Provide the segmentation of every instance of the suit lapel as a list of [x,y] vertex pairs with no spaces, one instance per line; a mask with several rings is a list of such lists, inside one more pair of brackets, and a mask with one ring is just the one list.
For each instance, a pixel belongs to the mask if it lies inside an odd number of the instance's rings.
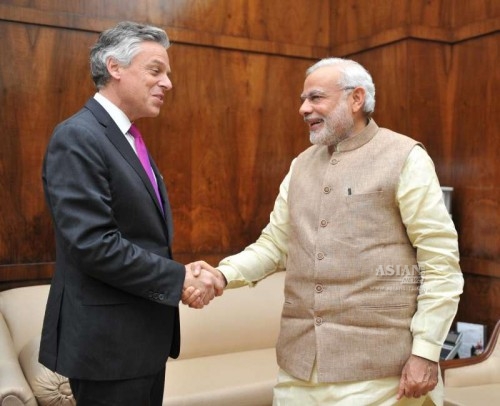
[[[139,159],[121,131],[106,111],[94,98],[88,100],[85,106],[94,114],[97,119],[106,129],[105,134],[110,141],[139,176],[143,182],[150,196],[154,201],[158,211],[161,213],[163,218],[166,218],[159,203],[153,186]],[[160,194],[163,200],[164,205],[166,212],[166,203],[168,200],[166,197],[166,191],[163,185],[162,179],[151,157],[150,156],[151,163],[160,188]],[[170,228],[172,227],[167,221],[168,235],[171,236]]]

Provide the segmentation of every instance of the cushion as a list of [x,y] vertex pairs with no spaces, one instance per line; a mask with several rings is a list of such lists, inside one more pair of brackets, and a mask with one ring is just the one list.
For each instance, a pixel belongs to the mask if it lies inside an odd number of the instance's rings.
[[478,406],[497,405],[500,398],[500,384],[485,384],[487,385],[482,385],[463,387],[445,387],[444,391],[445,393],[445,399],[444,406]]
[[3,406],[36,406],[36,401],[29,385],[18,362],[17,354],[14,347],[9,331],[1,312],[0,315],[0,404]]
[[32,286],[16,288],[0,292],[0,310],[4,317],[9,328],[17,355],[29,340],[37,335],[41,332],[47,298],[49,290],[49,285],[37,285]]
[[169,359],[166,366],[165,391],[164,395],[163,406],[184,406],[188,405],[209,406],[257,406],[272,405],[273,388],[276,383],[278,372],[275,348],[259,350],[246,351],[194,358],[174,360]]
[[37,336],[29,341],[24,347],[19,354],[19,362],[23,370],[25,376],[32,389],[34,395],[40,406],[74,406],[76,403],[71,391],[69,384],[68,379],[50,370],[38,362],[39,347],[40,341],[40,336]]

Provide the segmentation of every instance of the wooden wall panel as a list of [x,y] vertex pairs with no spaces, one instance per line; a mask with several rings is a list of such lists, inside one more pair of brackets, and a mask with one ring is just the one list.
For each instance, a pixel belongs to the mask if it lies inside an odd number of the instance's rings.
[[[84,49],[89,47],[93,36],[86,33],[63,30],[56,31],[41,27],[1,22],[0,39],[2,46],[2,66],[0,70],[1,98],[0,120],[4,129],[2,146],[0,153],[2,168],[0,195],[3,214],[0,218],[0,261],[4,264],[21,260],[29,262],[45,261],[53,258],[47,251],[47,238],[50,234],[41,187],[41,164],[47,141],[55,124],[75,111],[86,98],[93,87],[86,69],[88,64]],[[75,47],[75,42],[81,46]]]
[[[256,238],[266,223],[281,181],[293,157],[309,143],[306,128],[298,113],[300,95],[305,69],[312,62],[306,58],[291,58],[279,53],[269,53],[273,43],[264,46],[266,52],[244,52],[226,47],[197,46],[175,41],[170,51],[174,89],[168,93],[163,111],[157,119],[142,119],[141,129],[153,155],[164,175],[173,206],[175,227],[174,250],[179,261],[188,261],[203,257],[215,262],[224,256],[239,250]],[[55,253],[50,218],[45,205],[41,183],[41,164],[46,145],[55,125],[78,110],[94,92],[88,69],[88,49],[98,36],[91,23],[88,30],[62,28],[60,19],[52,26],[0,19],[0,39],[5,46],[0,65],[0,104],[7,107],[0,110],[0,118],[6,129],[6,142],[0,153],[2,177],[0,199],[4,202],[0,219],[0,288],[49,280]],[[34,2],[34,7],[40,12],[42,5]],[[7,11],[19,10],[19,3]],[[34,16],[46,23],[39,13]],[[79,2],[78,7],[87,7]]]
[[[293,157],[307,145],[308,139],[305,125],[298,113],[299,101],[305,69],[310,63],[281,57],[176,45],[170,51],[174,89],[167,96],[164,110],[159,118],[143,120],[147,141],[162,170],[170,192],[176,229],[174,250],[184,258],[190,254],[201,256],[235,252],[256,238],[267,222],[281,181],[285,174]],[[161,136],[152,135],[156,127],[161,129]]]
[[361,52],[350,57],[360,63],[368,70],[372,77],[375,84],[376,92],[375,98],[376,102],[374,116],[373,116],[378,125],[405,134],[409,134],[408,119],[408,112],[410,108],[408,97],[408,90],[410,85],[408,81],[407,63],[408,45],[404,41],[390,46],[377,48],[366,52]]
[[2,206],[0,221],[0,282],[29,279],[45,279],[51,276],[52,267],[44,263],[54,261],[54,239],[49,215],[45,205],[41,181],[41,168],[43,156],[48,139],[56,123],[74,113],[94,90],[89,76],[86,51],[96,36],[88,33],[66,30],[55,30],[44,27],[0,21],[0,41],[2,45],[2,57],[0,65],[0,121],[4,129],[0,160],[1,176],[0,199]]
[[332,1],[333,22],[331,26],[331,49],[334,54],[344,55],[357,53],[399,41],[405,41],[411,38],[442,42],[451,44],[496,32],[500,24],[500,3],[496,0],[482,0],[471,2],[464,2],[460,0],[437,0],[427,1],[401,0],[345,0],[341,1]]
[[453,183],[456,188],[454,200],[455,208],[455,220],[460,233],[460,245],[463,271],[467,273],[466,286],[457,318],[472,322],[476,321],[487,324],[491,334],[495,323],[500,317],[500,168],[498,153],[500,149],[500,124],[497,119],[500,115],[500,106],[498,102],[500,91],[500,72],[498,68],[500,34],[478,38],[465,42],[456,47],[454,55],[454,64],[456,68],[456,89],[453,108],[453,130],[452,161]]
[[[454,29],[454,31],[461,32],[465,28],[472,28],[478,26],[475,24],[490,24],[496,21],[494,26],[498,30],[497,20],[500,15],[500,3],[496,0],[485,0],[469,2],[464,2],[460,0],[441,0],[443,6],[448,8],[447,13],[452,16],[451,25]],[[471,36],[472,30],[469,35]]]
[[437,44],[408,40],[356,54],[353,58],[365,66],[372,76],[376,86],[376,104],[374,118],[378,125],[402,133],[422,142],[435,162],[437,172],[443,184],[447,185],[451,183],[450,167],[451,155],[449,134],[451,134],[451,115],[446,113],[452,104],[449,91],[452,80],[448,78],[447,61],[448,47]]
[[456,73],[452,59],[452,46],[435,42],[430,43],[417,40],[408,40],[407,44],[409,49],[407,61],[407,80],[409,85],[408,102],[408,134],[422,142],[433,159],[441,184],[447,186],[453,186],[454,184],[451,172],[451,165],[454,160],[452,153],[453,135],[453,118],[454,92]]
[[[406,26],[407,26],[409,13],[407,1],[395,0],[374,0],[370,1],[360,0],[345,0],[341,1],[332,1],[332,8],[333,19],[331,27],[331,45],[334,49],[348,44],[366,40],[371,42],[377,37],[386,37],[394,32],[403,33]],[[361,45],[358,50],[362,51],[366,46]]]
[[476,274],[484,275],[500,280],[500,236],[498,232],[500,228],[500,165],[498,160],[500,124],[496,118],[500,115],[500,107],[497,101],[500,90],[500,73],[497,66],[500,55],[498,47],[500,39],[499,34],[484,38],[478,38],[461,44],[456,51],[456,61],[457,71],[471,73],[457,75],[456,86],[456,94],[453,113],[454,120],[453,167],[453,177],[456,188],[456,221],[461,233],[461,254],[467,266],[466,271]]
[[329,39],[329,1],[294,0],[293,8],[285,1],[251,0],[149,0],[145,1],[127,0],[92,0],[78,1],[56,0],[3,0],[4,11],[9,7],[34,16],[43,14],[53,18],[52,24],[58,24],[54,16],[79,17],[85,17],[86,19],[118,21],[123,20],[148,21],[161,26],[197,31],[204,34],[213,34],[285,43],[328,47]]
[[107,0],[82,0],[68,2],[64,0],[38,0],[27,2],[23,0],[4,0],[0,6],[0,19],[53,26],[64,28],[99,32],[121,20],[146,21],[168,29],[172,39],[177,42],[266,53],[303,57],[322,57],[327,52],[329,41],[329,0],[323,0],[312,2],[308,0],[295,0],[291,8],[287,1],[247,0]]
[[487,24],[500,16],[500,3],[496,0],[485,0],[465,2],[461,0],[447,0],[417,1],[407,0],[408,5],[410,24],[415,26],[426,27],[429,29],[443,30],[450,39],[457,39],[468,30],[467,38],[474,36],[473,31],[478,28],[478,24]]

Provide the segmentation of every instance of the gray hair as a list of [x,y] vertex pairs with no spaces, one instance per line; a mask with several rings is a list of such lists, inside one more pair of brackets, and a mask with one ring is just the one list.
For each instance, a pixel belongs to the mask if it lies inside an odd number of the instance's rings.
[[343,88],[349,88],[360,87],[364,88],[366,93],[363,111],[368,117],[374,112],[375,104],[375,86],[372,78],[369,72],[361,65],[357,62],[352,60],[332,57],[333,58],[325,58],[319,61],[307,69],[306,73],[306,77],[319,68],[327,66],[335,66],[340,74],[339,82],[339,86]]
[[128,21],[118,23],[120,24],[101,33],[97,41],[91,49],[90,54],[90,69],[92,78],[97,88],[100,89],[106,85],[110,79],[110,75],[107,68],[107,62],[109,58],[114,58],[121,66],[128,66],[134,57],[138,53],[140,44],[145,41],[157,42],[167,49],[170,45],[169,39],[165,31],[157,27],[137,23]]

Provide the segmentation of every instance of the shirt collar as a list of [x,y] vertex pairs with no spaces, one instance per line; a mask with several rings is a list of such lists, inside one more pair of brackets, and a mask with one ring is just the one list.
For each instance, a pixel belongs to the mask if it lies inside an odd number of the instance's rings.
[[125,113],[113,103],[100,93],[98,91],[94,96],[94,98],[106,111],[111,117],[118,127],[123,134],[126,134],[129,130],[131,123]]

